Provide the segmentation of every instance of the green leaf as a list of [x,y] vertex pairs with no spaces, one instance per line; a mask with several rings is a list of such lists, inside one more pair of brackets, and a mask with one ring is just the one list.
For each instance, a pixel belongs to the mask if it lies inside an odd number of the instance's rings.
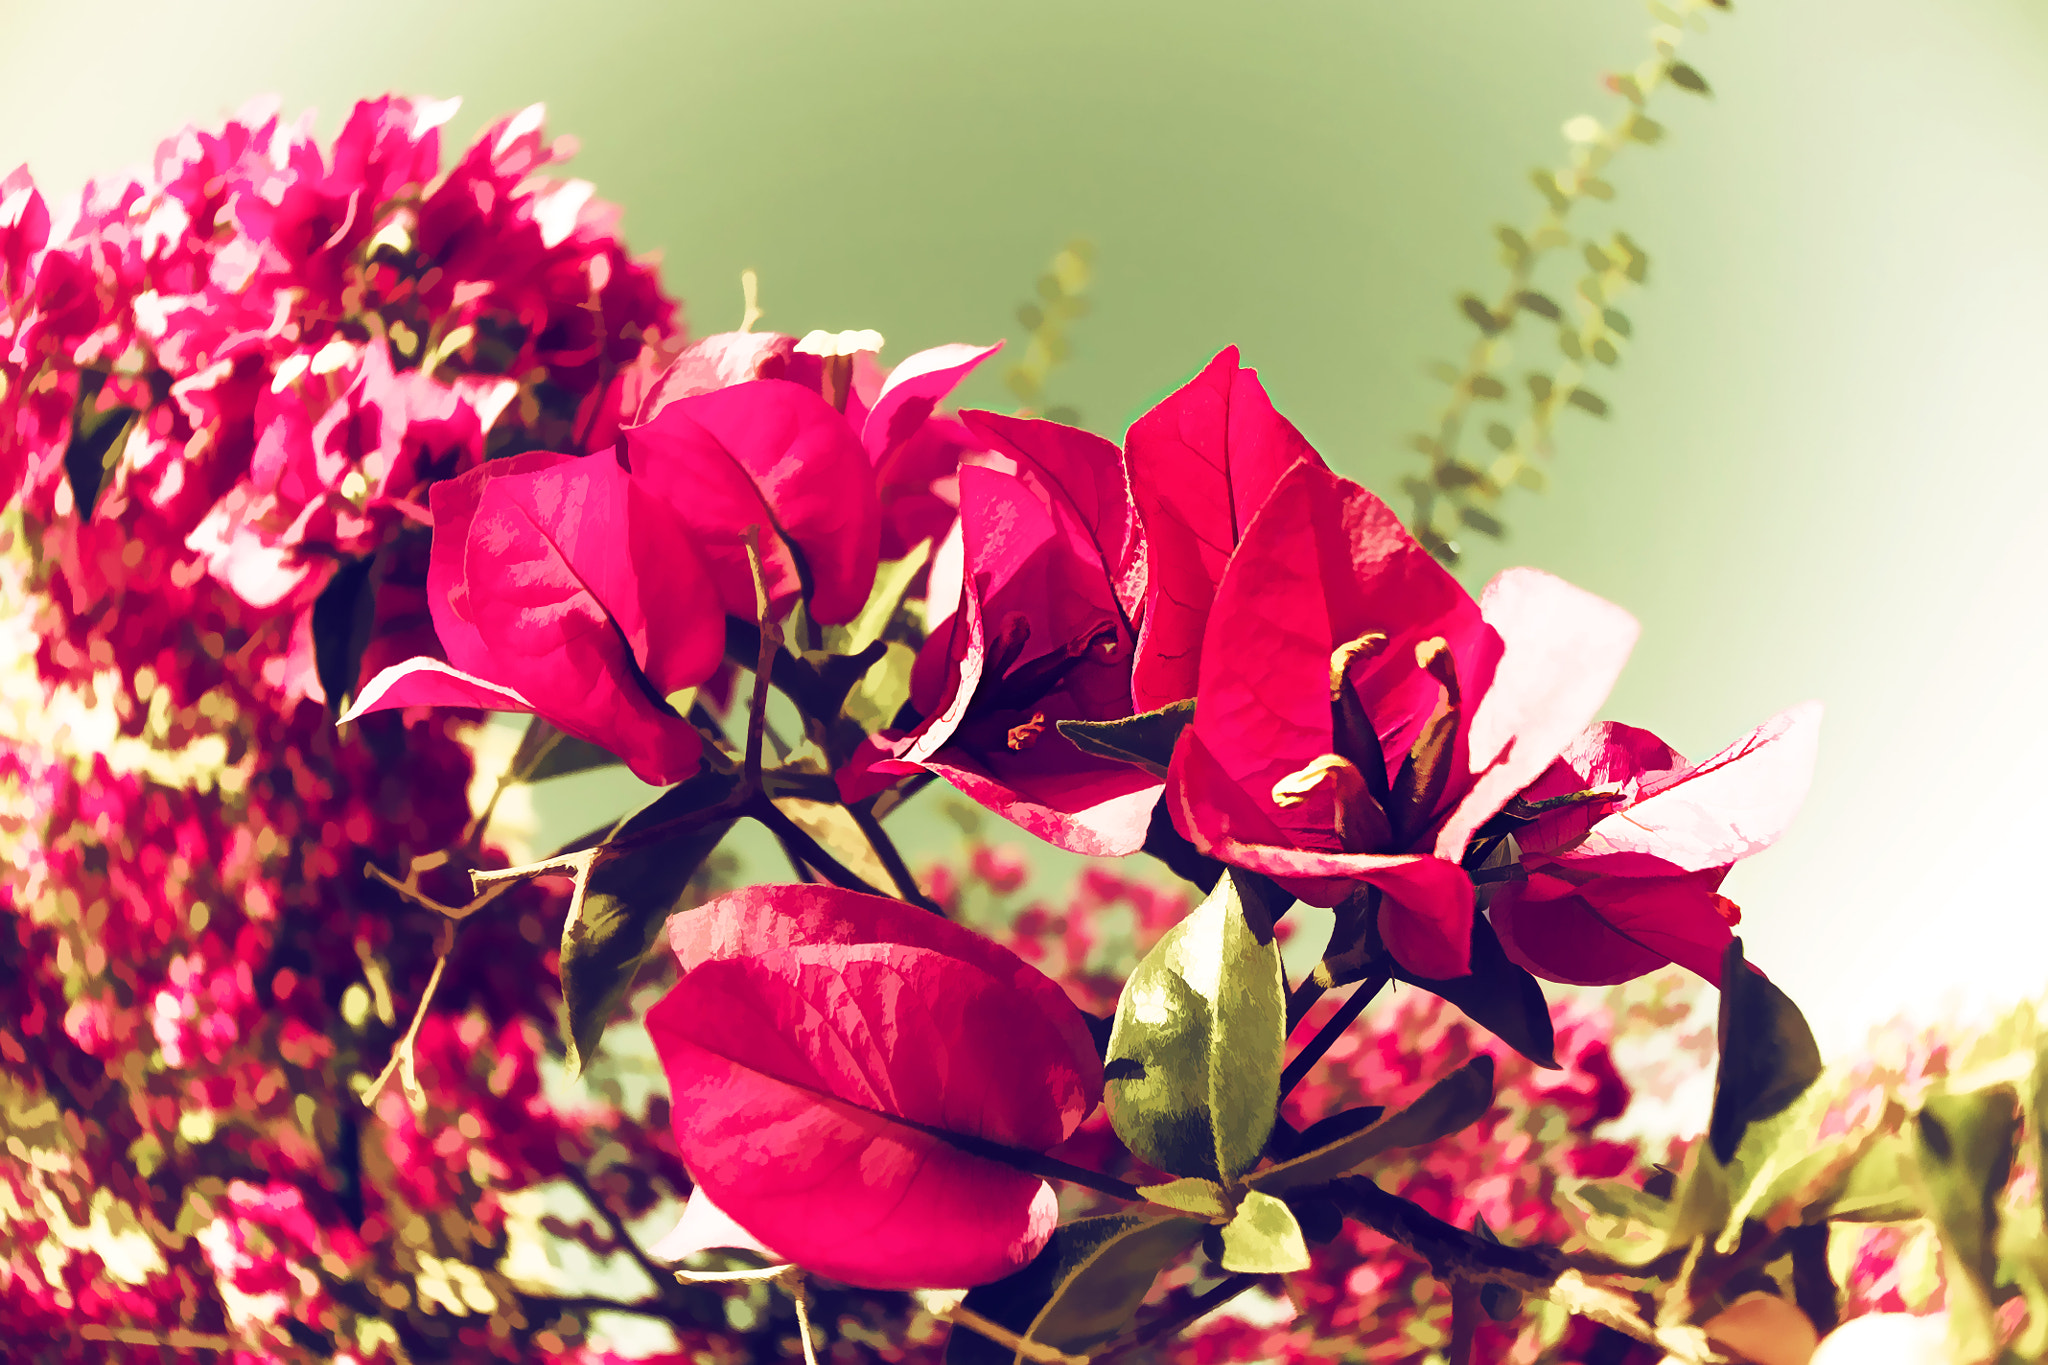
[[1164,780],[1179,735],[1193,719],[1195,703],[1191,698],[1159,709],[1112,721],[1058,720],[1058,731],[1083,752],[1132,764]]
[[2012,1087],[1998,1086],[1966,1093],[1928,1095],[1912,1126],[1915,1167],[1928,1215],[1940,1237],[1949,1275],[1950,1342],[1953,1359],[1980,1360],[1990,1355],[1996,1339],[1993,1303],[2000,1219],[1998,1205],[2011,1172],[2019,1122],[2018,1097]]
[[922,541],[903,558],[882,564],[878,567],[869,598],[856,618],[842,627],[827,628],[827,646],[833,653],[856,655],[880,638],[897,611],[910,584],[929,559],[932,549],[932,541]]
[[1569,403],[1597,417],[1603,417],[1608,414],[1609,408],[1605,400],[1586,388],[1578,387],[1567,397]]
[[1665,1225],[1665,1250],[1685,1247],[1702,1238],[1712,1238],[1727,1225],[1733,1202],[1730,1176],[1727,1166],[1717,1158],[1710,1142],[1696,1142],[1689,1150],[1670,1200],[1672,1212]]
[[1545,294],[1534,290],[1521,290],[1515,296],[1516,302],[1523,308],[1553,322],[1557,321],[1563,316],[1559,306]]
[[1286,1159],[1314,1151],[1351,1136],[1378,1122],[1385,1113],[1384,1107],[1367,1105],[1344,1110],[1317,1121],[1294,1136],[1291,1149],[1281,1154]]
[[1632,335],[1632,324],[1626,315],[1613,308],[1605,308],[1602,314],[1602,319],[1606,326],[1617,335],[1627,338]]
[[1486,335],[1493,336],[1504,330],[1506,323],[1492,312],[1485,303],[1476,297],[1468,294],[1460,298],[1459,307],[1463,314]]
[[[598,862],[564,926],[559,967],[565,1007],[566,1070],[571,1078],[578,1076],[596,1051],[607,1024],[629,992],[634,975],[699,868],[730,828],[732,820],[722,820]],[[674,787],[607,833],[606,840],[639,831],[716,804],[731,792],[737,777],[707,770]]]
[[1226,1218],[1232,1213],[1228,1191],[1216,1182],[1199,1178],[1183,1178],[1162,1184],[1139,1186],[1139,1192],[1148,1202],[1204,1218]]
[[[1108,1340],[1131,1321],[1161,1269],[1198,1242],[1207,1226],[1203,1220],[1180,1217],[1155,1218],[1133,1213],[1077,1219],[1059,1228],[1031,1264],[1007,1278],[971,1290],[963,1306],[1035,1342],[1078,1355]],[[963,1327],[954,1327],[946,1351],[946,1365],[1008,1365],[1023,1357]]]
[[1442,980],[1418,977],[1395,962],[1390,966],[1393,978],[1428,991],[1449,1002],[1540,1067],[1557,1069],[1553,1023],[1541,986],[1531,974],[1509,959],[1484,915],[1474,915],[1470,951],[1471,970],[1466,976]]
[[1826,1220],[1863,1223],[1902,1222],[1925,1216],[1914,1179],[1911,1142],[1905,1135],[1891,1134],[1876,1139],[1827,1197],[1809,1207],[1806,1222]]
[[[1826,1095],[1811,1090],[1802,1102],[1786,1112],[1787,1123],[1764,1122],[1751,1126],[1739,1151],[1737,1165],[1745,1169],[1742,1187],[1716,1249],[1731,1252],[1738,1244],[1748,1221],[1755,1219],[1774,1229],[1819,1223],[1841,1195],[1876,1146],[1895,1131],[1905,1116],[1902,1107],[1890,1102],[1875,1120],[1849,1132],[1822,1141],[1817,1135],[1828,1108]],[[1888,1193],[1895,1199],[1905,1191],[1896,1187]],[[1751,1150],[1767,1143],[1767,1151]]]
[[1506,396],[1506,388],[1497,378],[1487,374],[1479,374],[1473,376],[1467,384],[1470,392],[1475,398],[1498,401]]
[[1237,871],[1231,870],[1194,912],[1167,933],[1132,973],[1119,998],[1106,1067],[1108,1102],[1114,1130],[1134,1153],[1160,1171],[1229,1182],[1257,1162],[1274,1121],[1285,1040],[1286,991],[1277,942],[1259,943],[1241,905]]
[[356,689],[363,655],[374,627],[376,590],[375,555],[343,562],[312,604],[311,621],[316,674],[333,712],[341,712]]
[[1724,954],[1718,1031],[1720,1055],[1708,1133],[1711,1146],[1723,1166],[1733,1160],[1747,1125],[1783,1112],[1817,1080],[1823,1068],[1815,1039],[1802,1014],[1783,992],[1744,962],[1741,939],[1736,938]]
[[1561,1207],[1588,1245],[1609,1258],[1630,1265],[1645,1265],[1667,1251],[1666,1229],[1673,1218],[1671,1204],[1623,1180],[1590,1180],[1571,1188]]
[[529,724],[509,766],[512,780],[530,783],[622,763],[617,755],[588,741],[566,734],[536,716]]
[[1460,509],[1460,520],[1468,527],[1491,538],[1500,539],[1505,533],[1505,525],[1496,517],[1478,508],[1468,506]]
[[1253,1174],[1245,1181],[1251,1188],[1272,1193],[1325,1183],[1352,1172],[1384,1151],[1427,1145],[1471,1125],[1491,1107],[1494,1093],[1494,1065],[1491,1057],[1481,1054],[1436,1083],[1410,1106],[1354,1133]]
[[101,410],[97,400],[107,377],[99,371],[85,371],[81,376],[77,400],[74,407],[71,436],[62,460],[80,522],[90,519],[107,476],[118,466],[123,445],[138,412],[134,408],[116,407]]
[[1704,77],[1694,68],[1684,62],[1672,62],[1667,71],[1667,77],[1672,83],[1680,88],[1696,94],[1705,95],[1711,94],[1710,88]]
[[1235,1216],[1222,1230],[1224,1252],[1221,1263],[1223,1269],[1236,1273],[1272,1274],[1305,1270],[1311,1263],[1301,1228],[1284,1201],[1254,1189],[1246,1193]]

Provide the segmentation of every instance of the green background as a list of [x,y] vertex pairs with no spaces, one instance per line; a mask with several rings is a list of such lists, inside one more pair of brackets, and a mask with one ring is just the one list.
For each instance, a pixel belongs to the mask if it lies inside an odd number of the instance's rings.
[[[758,269],[769,327],[878,328],[896,358],[929,344],[1018,333],[1012,312],[1053,250],[1077,233],[1100,245],[1095,308],[1051,394],[1110,432],[1226,343],[1239,343],[1286,411],[1338,468],[1390,494],[1415,463],[1398,439],[1427,419],[1438,392],[1421,365],[1468,342],[1452,298],[1498,287],[1490,225],[1533,217],[1528,169],[1562,161],[1565,118],[1615,109],[1597,77],[1647,56],[1648,15],[1628,0],[1382,0],[1261,6],[1200,3],[863,4],[158,4],[0,5],[0,170],[25,160],[53,191],[145,159],[158,137],[272,91],[331,131],[352,99],[388,90],[465,97],[455,136],[538,99],[584,149],[574,169],[623,207],[630,242],[665,252],[665,278],[703,332],[737,323],[739,270]],[[2036,993],[2048,971],[2042,844],[2044,499],[2041,416],[2048,310],[2048,9],[2011,0],[1781,0],[1744,5],[1685,51],[1716,89],[1711,101],[1668,92],[1653,110],[1672,136],[1617,163],[1618,200],[1586,218],[1623,227],[1651,253],[1650,289],[1628,301],[1637,343],[1601,385],[1614,417],[1565,419],[1551,493],[1511,498],[1507,544],[1475,547],[1466,576],[1533,562],[1615,599],[1643,619],[1643,642],[1609,709],[1701,757],[1784,705],[1817,695],[1829,705],[1820,777],[1794,835],[1731,879],[1751,949],[1838,1046],[1898,1009]],[[970,400],[1004,404],[998,384],[978,379]]]

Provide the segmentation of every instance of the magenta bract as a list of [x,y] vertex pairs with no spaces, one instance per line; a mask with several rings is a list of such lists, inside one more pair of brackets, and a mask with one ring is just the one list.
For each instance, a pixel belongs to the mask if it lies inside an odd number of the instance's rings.
[[641,780],[662,786],[694,773],[701,748],[698,733],[662,699],[710,676],[724,653],[723,615],[685,527],[664,502],[637,485],[612,458],[536,453],[490,463],[432,489],[435,529],[428,601],[445,659],[417,658],[379,672],[343,719],[394,706],[444,705],[527,712],[618,754]]
[[932,611],[943,611],[941,584],[958,583],[959,603],[928,638],[913,674],[911,701],[925,719],[907,734],[887,730],[873,737],[842,779],[842,790],[853,796],[923,767],[982,804],[1061,848],[1094,855],[1121,855],[1141,848],[1160,783],[1138,767],[1084,753],[1057,732],[1060,719],[1112,720],[1131,715],[1130,672],[1145,591],[1144,540],[1116,446],[1095,435],[1059,424],[974,412],[962,420],[993,456],[962,468],[958,579],[934,565]]
[[1608,722],[1591,727],[1522,796],[1531,803],[1588,791],[1603,793],[1595,799],[1554,807],[1515,832],[1528,880],[1503,886],[1490,904],[1490,917],[1509,955],[1540,977],[1575,984],[1610,984],[1675,962],[1718,984],[1720,964],[1739,912],[1717,889],[1735,862],[1768,848],[1784,832],[1806,795],[1816,757],[1821,706],[1810,702],[1785,710],[1716,755],[1694,766],[1647,731]]
[[1132,682],[1134,709],[1146,712],[1196,695],[1203,636],[1219,580],[1231,554],[1279,478],[1299,460],[1323,461],[1297,430],[1275,411],[1253,369],[1241,367],[1235,346],[1218,354],[1196,377],[1137,420],[1127,434],[1125,447],[1133,493],[1145,527],[1149,553],[1145,614]]
[[1042,1153],[1070,1136],[1102,1097],[1101,1065],[1083,1018],[1057,985],[1010,952],[971,931],[904,903],[823,886],[765,886],[730,894],[673,920],[669,934],[683,977],[645,1019],[670,1084],[679,1148],[695,1180],[723,1212],[777,1255],[833,1279],[876,1288],[959,1287],[988,1282],[1029,1263],[1057,1222],[1057,1201],[1043,1180],[948,1142],[949,1134]]
[[1268,875],[1309,903],[1332,905],[1365,883],[1384,893],[1380,926],[1390,950],[1418,975],[1443,978],[1466,972],[1474,892],[1459,864],[1472,833],[1541,772],[1602,703],[1634,640],[1635,622],[1619,609],[1532,569],[1504,572],[1475,604],[1374,495],[1305,458],[1280,479],[1224,569],[1205,630],[1195,718],[1174,755],[1168,798],[1176,825],[1204,852]]

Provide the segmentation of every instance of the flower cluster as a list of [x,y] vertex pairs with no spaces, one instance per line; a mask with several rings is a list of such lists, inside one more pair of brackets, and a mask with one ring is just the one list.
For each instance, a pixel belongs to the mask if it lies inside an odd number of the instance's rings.
[[[90,184],[65,231],[22,169],[0,193],[0,490],[18,498],[55,614],[44,674],[75,679],[109,668],[179,679],[184,658],[239,652],[254,634],[274,635],[262,684],[291,696],[353,691],[348,652],[322,672],[315,629],[349,631],[359,613],[374,613],[382,635],[420,618],[428,487],[499,454],[534,448],[584,448],[608,440],[674,344],[677,310],[616,237],[616,211],[590,197],[590,185],[546,173],[570,148],[545,138],[538,106],[493,125],[445,172],[438,131],[456,107],[391,97],[357,104],[331,148],[271,111],[251,109],[217,129],[189,129],[159,146],[145,177]],[[324,594],[337,626],[314,618]]]
[[[25,172],[0,183],[0,486],[14,517],[8,601],[42,722],[0,751],[7,837],[0,1082],[25,1165],[0,1184],[6,1319],[50,1361],[128,1346],[309,1353],[347,1360],[605,1358],[591,1314],[637,1313],[699,1363],[779,1351],[792,1318],[760,1296],[794,1285],[837,1347],[897,1360],[932,1351],[949,1314],[960,1365],[1016,1333],[1063,1354],[1132,1347],[1257,1284],[1265,1303],[1207,1323],[1178,1353],[1389,1359],[1482,1346],[1520,1360],[1577,1342],[1561,1306],[1476,1325],[1484,1257],[1528,1255],[1484,1287],[1556,1281],[1560,1178],[1614,1182],[1636,1153],[1597,1131],[1628,1104],[1597,1009],[1549,1006],[1538,982],[1619,983],[1673,962],[1717,983],[1740,959],[1726,873],[1780,836],[1806,789],[1819,712],[1799,706],[1698,765],[1637,728],[1594,723],[1637,633],[1622,609],[1528,568],[1468,594],[1367,490],[1333,472],[1228,350],[1114,441],[1051,420],[940,408],[995,347],[940,345],[883,368],[874,332],[683,336],[676,309],[529,111],[493,125],[444,169],[438,131],[453,107],[389,98],[357,105],[330,147],[263,110],[165,142],[146,176],[91,188],[61,227]],[[976,914],[1023,883],[1019,859],[982,846],[963,873],[915,879],[882,822],[934,779],[1062,850],[1110,858],[1148,851],[1205,894],[1161,890],[1095,867],[1062,913]],[[477,712],[533,716],[499,787],[614,762],[660,793],[643,811],[514,869],[469,793]],[[798,881],[711,894],[710,854],[738,820],[766,827]],[[1295,900],[1336,911],[1319,963],[1291,984],[1280,953]],[[635,1286],[606,1294],[565,1289],[534,1246],[579,1247]],[[670,1261],[722,1249],[785,1261],[749,1281],[678,1282]],[[1414,1249],[1454,1285],[1449,1306],[1425,1305]],[[674,1234],[648,1249],[640,1223],[682,1208]]]

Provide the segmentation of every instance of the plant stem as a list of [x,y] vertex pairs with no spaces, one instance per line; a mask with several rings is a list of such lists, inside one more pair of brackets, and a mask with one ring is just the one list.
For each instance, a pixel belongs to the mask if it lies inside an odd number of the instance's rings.
[[843,866],[820,844],[763,795],[747,804],[744,812],[769,829],[792,856],[808,864],[832,884],[846,889],[876,894],[876,888]]
[[870,843],[904,900],[938,914],[943,914],[941,907],[924,893],[893,841],[866,805],[854,801],[843,806]]
[[1128,1202],[1139,1202],[1143,1199],[1135,1186],[1111,1176],[1072,1164],[1048,1154],[1013,1147],[986,1139],[929,1127],[898,1117],[896,1121],[939,1138],[962,1151],[1049,1179],[1080,1185]]
[[1386,985],[1391,978],[1382,972],[1365,978],[1332,1017],[1287,1065],[1281,1076],[1279,1096],[1283,1101]]
[[1171,1336],[1253,1287],[1261,1277],[1249,1274],[1236,1274],[1222,1281],[1181,1307],[1155,1319],[1123,1341],[1113,1344],[1093,1357],[1098,1364]]
[[1305,977],[1289,994],[1286,1013],[1286,1029],[1290,1035],[1313,1006],[1329,989],[1317,981],[1312,973]]

